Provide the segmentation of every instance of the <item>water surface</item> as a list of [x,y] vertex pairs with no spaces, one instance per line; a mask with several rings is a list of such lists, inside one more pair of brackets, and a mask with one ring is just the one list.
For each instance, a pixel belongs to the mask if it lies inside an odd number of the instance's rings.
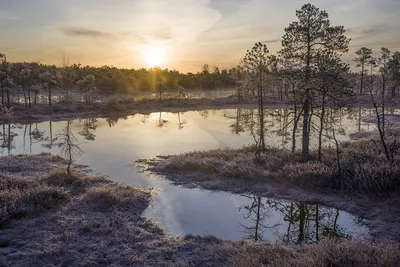
[[[339,210],[318,205],[308,205],[255,197],[238,195],[172,186],[168,181],[156,176],[143,174],[131,165],[137,160],[161,155],[181,153],[196,150],[205,150],[229,147],[237,148],[254,143],[254,138],[251,132],[249,120],[252,110],[231,109],[229,110],[208,110],[179,113],[153,113],[149,115],[139,115],[118,119],[114,118],[73,120],[70,126],[83,152],[76,159],[76,163],[86,165],[96,172],[107,175],[113,180],[127,184],[147,188],[156,188],[159,192],[144,215],[160,223],[169,234],[177,236],[188,234],[212,234],[224,239],[239,240],[248,238],[273,242],[312,242],[331,235],[346,236],[358,236],[367,234],[367,229],[360,224],[361,219]],[[60,153],[60,134],[67,125],[67,121],[53,122],[48,121],[41,123],[0,125],[1,141],[0,155],[21,154],[35,154],[43,152]],[[291,126],[287,127],[290,110],[268,110],[267,123],[267,144],[272,146],[287,147],[291,144],[290,136]],[[342,115],[338,124],[341,129],[341,134],[337,139],[344,140],[349,139],[349,134],[361,131],[375,130],[373,126],[362,122],[360,117],[368,114],[368,110],[356,110]],[[310,146],[315,147],[318,141],[313,136]],[[329,145],[330,141],[326,139],[325,145]]]

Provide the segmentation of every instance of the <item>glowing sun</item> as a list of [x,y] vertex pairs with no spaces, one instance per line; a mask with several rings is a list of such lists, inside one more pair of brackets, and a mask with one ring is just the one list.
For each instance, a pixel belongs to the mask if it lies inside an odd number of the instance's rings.
[[147,48],[144,55],[145,59],[150,66],[152,67],[157,66],[159,66],[163,63],[165,55],[165,50],[163,47],[159,46],[151,46]]

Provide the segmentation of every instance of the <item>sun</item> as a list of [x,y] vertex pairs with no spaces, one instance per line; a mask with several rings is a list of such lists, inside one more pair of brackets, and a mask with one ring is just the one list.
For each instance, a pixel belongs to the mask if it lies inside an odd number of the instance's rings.
[[151,46],[147,48],[144,55],[145,59],[150,66],[150,67],[159,66],[163,63],[165,55],[165,49],[161,46]]

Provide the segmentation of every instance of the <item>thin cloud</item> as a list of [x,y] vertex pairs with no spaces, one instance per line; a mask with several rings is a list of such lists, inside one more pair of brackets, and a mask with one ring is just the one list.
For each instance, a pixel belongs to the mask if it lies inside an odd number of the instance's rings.
[[154,34],[155,38],[162,41],[168,41],[172,39],[173,37],[171,31],[171,29],[166,27],[162,27],[157,29]]
[[269,40],[264,40],[260,42],[263,43],[267,44],[281,42],[281,39],[273,39]]
[[64,28],[60,30],[66,35],[75,37],[79,37],[98,38],[112,38],[113,36],[112,34],[105,32],[90,29],[82,28]]

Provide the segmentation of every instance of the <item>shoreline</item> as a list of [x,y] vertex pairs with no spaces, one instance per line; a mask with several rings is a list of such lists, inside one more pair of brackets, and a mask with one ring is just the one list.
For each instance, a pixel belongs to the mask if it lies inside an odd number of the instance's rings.
[[[111,102],[95,103],[91,105],[86,105],[82,102],[60,103],[55,103],[51,106],[44,104],[40,104],[27,108],[21,104],[14,106],[12,115],[8,117],[0,117],[0,123],[18,123],[31,122],[56,121],[77,119],[90,118],[119,117],[124,117],[139,114],[148,114],[156,112],[180,112],[195,111],[207,109],[213,109],[213,110],[242,108],[253,109],[258,107],[257,101],[249,100],[240,102],[234,97],[227,97],[211,99],[202,98],[194,99],[163,99],[161,102],[157,99],[146,99],[136,101],[129,99]],[[265,101],[264,104],[265,109],[275,109],[292,108],[292,105],[284,101],[277,100],[275,101]],[[362,102],[357,102],[354,106],[347,108],[372,108],[372,104]],[[391,108],[390,103],[386,107]],[[392,105],[393,109],[397,105]]]
[[[164,177],[175,185],[184,187],[226,192],[236,194],[249,194],[257,196],[311,204],[318,204],[339,209],[364,219],[362,224],[368,227],[373,240],[383,240],[388,239],[400,243],[400,196],[395,191],[379,194],[355,191],[330,189],[323,184],[313,187],[308,184],[313,183],[318,183],[318,171],[325,173],[326,167],[320,166],[316,163],[297,163],[280,166],[282,160],[287,163],[288,159],[277,160],[278,166],[271,166],[272,171],[256,169],[245,157],[250,157],[244,149],[232,149],[192,152],[177,155],[161,156],[151,159],[137,161],[138,167],[144,170]],[[271,156],[266,156],[266,161],[281,157],[271,152]],[[283,173],[278,171],[274,173],[273,169],[283,168]],[[284,178],[295,175],[293,178]],[[364,138],[360,142],[366,142]]]
[[[250,109],[258,107],[256,103],[237,103],[234,101],[202,99],[195,99],[182,103],[177,104],[177,100],[173,100],[160,105],[159,100],[145,101],[134,103],[128,103],[118,104],[112,107],[108,107],[107,104],[101,104],[97,103],[90,106],[85,106],[81,103],[65,104],[53,104],[52,106],[42,105],[30,108],[20,107],[14,109],[13,114],[9,117],[0,118],[0,123],[15,123],[53,121],[57,121],[77,119],[88,118],[123,117],[139,114],[148,114],[156,112],[180,112],[195,111],[207,109],[213,109],[215,110],[237,108],[246,108]],[[271,108],[289,108],[289,105],[282,103],[265,103]],[[82,111],[77,110],[82,109]]]
[[[316,244],[288,245],[229,241],[210,236],[197,236],[189,235],[179,238],[168,237],[160,227],[142,216],[142,212],[149,204],[152,192],[118,184],[100,176],[92,176],[76,171],[69,175],[65,173],[65,159],[47,154],[30,156],[24,155],[0,157],[0,165],[3,171],[0,175],[0,202],[6,207],[1,211],[7,213],[9,217],[2,216],[0,236],[0,264],[4,266],[43,266],[47,265],[68,266],[106,265],[133,266],[235,266],[242,267],[264,265],[276,267],[286,264],[303,267],[310,266],[319,266],[322,260],[329,265],[358,264],[358,266],[395,266],[400,259],[398,245],[391,243],[372,243],[358,240],[338,239],[328,239]],[[338,252],[343,257],[337,258]]]

